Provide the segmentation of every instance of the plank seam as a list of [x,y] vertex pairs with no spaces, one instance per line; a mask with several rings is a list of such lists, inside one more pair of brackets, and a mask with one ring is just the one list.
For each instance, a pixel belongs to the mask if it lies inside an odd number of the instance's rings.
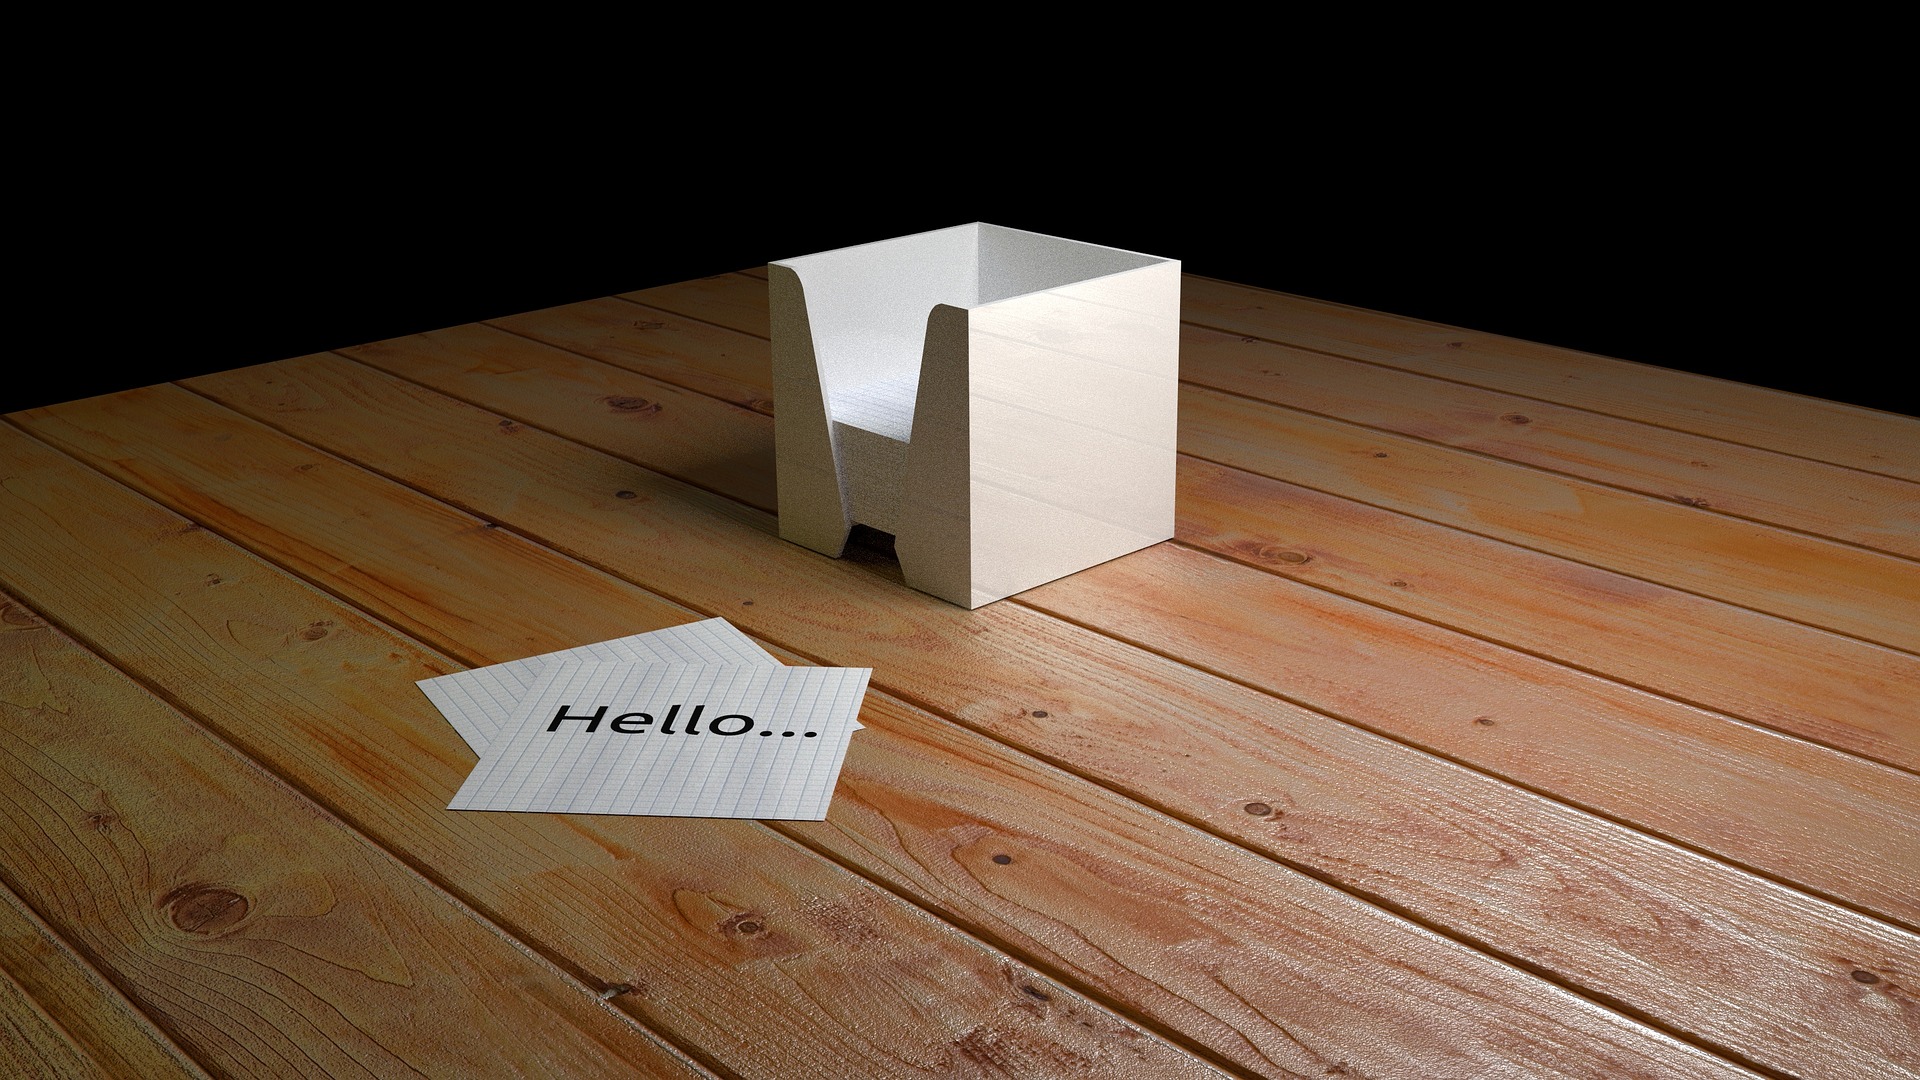
[[[141,1034],[186,1070],[194,1070],[204,1077],[211,1077],[204,1063],[182,1044],[162,1018],[154,1016],[139,1004],[121,981],[113,976],[86,947],[55,928],[16,883],[7,879],[4,866],[0,866],[0,886],[10,897],[15,908],[42,934],[65,950],[71,960],[89,977],[114,991],[120,1002],[147,1026]],[[72,1036],[70,1028],[49,1014],[48,1018],[62,1031],[68,1033],[70,1043],[90,1060],[97,1062],[98,1057]],[[34,999],[44,1013],[46,1008]]]
[[[1679,434],[1775,454],[1870,475],[1912,483],[1911,477],[1809,455],[1705,433],[1673,425],[1605,411],[1591,407],[1552,399],[1507,388],[1431,373],[1299,342],[1285,340],[1196,320],[1182,319],[1183,323],[1207,330],[1242,337],[1250,337],[1272,344],[1403,373],[1417,375],[1475,389],[1508,395],[1520,399],[1642,425]],[[1908,420],[1915,419],[1901,414],[1801,395],[1789,395],[1798,399],[1861,409],[1873,413]],[[1723,379],[1719,381],[1749,389],[1772,389]],[[1441,326],[1445,329],[1459,329],[1462,333],[1482,334],[1486,332],[1467,329]],[[1659,371],[1671,373],[1677,369],[1666,369],[1651,365],[1637,365]],[[1600,358],[1632,364],[1638,363],[1611,357]]]
[[1869,919],[1918,936],[1920,929],[1890,915],[1875,912],[1852,902],[1836,899],[1813,887],[1796,883],[1735,859],[1670,836],[1651,826],[1634,822],[1492,770],[1446,752],[1320,706],[1256,684],[1203,663],[1181,659],[1155,647],[1058,612],[1017,596],[1005,598],[1029,609],[1213,677],[1281,701],[1539,797],[1553,803],[1596,818],[1799,893],[1810,896]]
[[627,295],[615,294],[612,298],[649,310],[656,311],[758,340],[770,342],[771,338],[767,335],[760,334],[734,326],[730,326],[676,309],[632,299]]
[[1203,555],[1267,574],[1295,585],[1313,589],[1485,643],[1499,649],[1523,655],[1641,692],[1660,699],[1708,713],[1717,719],[1768,734],[1810,745],[1904,775],[1920,779],[1920,770],[1881,760],[1863,752],[1829,744],[1811,736],[1774,727],[1709,704],[1694,701],[1667,691],[1644,685],[1625,676],[1612,674],[1468,629],[1453,626],[1428,616],[1395,608],[1381,601],[1318,582],[1293,577],[1274,568],[1239,557],[1229,551],[1196,541],[1176,537],[1168,542]]
[[[887,686],[886,693],[923,711],[956,724],[1011,751],[1042,763],[1094,785],[1116,796],[1188,825],[1241,849],[1317,880],[1356,899],[1393,914],[1424,929],[1492,957],[1647,1026],[1654,1028],[1698,1048],[1730,1060],[1768,1076],[1785,1076],[1775,1070],[1751,1061],[1730,1048],[1720,1047],[1702,1038],[1669,1026],[1651,1015],[1602,991],[1587,989],[1569,979],[1552,974],[1546,969],[1484,942],[1472,936],[1424,919],[1403,906],[1359,888],[1343,884],[1330,876],[1280,856],[1250,848],[1244,843],[1217,832],[1199,821],[1149,798],[1115,787],[1104,781],[1081,772],[1069,763],[1047,754],[1014,744],[997,735],[951,715],[901,688]],[[1402,740],[1387,736],[1328,712],[1298,703],[1257,687],[1249,686],[1229,678],[1225,680],[1262,695],[1274,698],[1381,737],[1419,753],[1427,755],[1520,789],[1577,813],[1583,813],[1607,822],[1612,826],[1673,846],[1722,866],[1735,873],[1748,873],[1745,868],[1729,860],[1677,844],[1651,830],[1639,828],[1600,814],[1592,813],[1578,805],[1521,785]],[[589,555],[558,546],[558,542],[530,534],[509,523],[499,522],[497,527],[509,530],[531,542],[633,585],[676,605],[701,614],[708,614],[705,608],[675,595],[635,581],[616,569],[605,565]],[[344,355],[346,360],[392,378],[412,384],[427,392],[461,402],[491,416],[509,416],[494,409]],[[416,491],[426,498],[447,503],[475,516],[486,518],[478,511],[421,489],[368,464],[340,455],[334,455],[358,467]],[[534,422],[513,416],[514,421],[593,453],[602,454],[661,475],[647,466],[624,456],[588,446]],[[816,663],[823,662],[820,656],[775,639],[766,639],[795,654]],[[1782,883],[1763,875],[1751,874],[1821,902],[1832,903],[1829,899],[1804,889]],[[1845,905],[1835,905],[1849,913],[1902,930],[1907,928]],[[1104,637],[1155,655],[1164,655],[1096,628],[1086,627]],[[1218,678],[1218,674],[1201,666],[1163,656],[1164,658],[1200,673]],[[1040,615],[1076,625],[1081,625],[1050,612],[1033,609]],[[714,493],[738,505],[748,505],[721,493]],[[283,430],[283,434],[304,444],[305,440]],[[254,417],[256,421],[281,430],[269,421]],[[1047,965],[1033,964],[1035,970],[1048,971]],[[878,887],[892,891],[882,883],[872,882]],[[861,874],[863,880],[872,880]]]
[[[509,930],[511,922],[492,913],[485,904],[464,896],[430,869],[379,842],[359,822],[319,794],[275,771],[240,748],[229,732],[172,694],[168,689],[123,666],[92,639],[50,611],[14,581],[0,575],[0,587],[26,604],[36,615],[98,659],[152,695],[207,735],[211,741],[246,769],[311,806],[323,818],[341,827],[350,837],[397,865],[446,903],[515,950],[529,956],[602,1009],[611,1010],[629,1028],[722,1077],[735,1075],[652,1027],[637,1016],[601,997],[606,984],[566,957],[554,954]],[[392,626],[387,621],[185,513],[125,485],[87,462],[40,438],[8,417],[10,425],[131,494],[195,525],[197,529],[305,585],[400,638],[422,644],[419,639]]]
[[[882,879],[871,877],[855,863],[820,845],[814,843],[785,822],[763,822],[769,829],[797,847],[863,878],[923,912],[1059,983],[1116,1014],[1151,1031],[1171,1044],[1201,1059],[1228,1074],[1251,1079],[1260,1076],[1179,1031],[1147,1017],[1131,1006],[1076,978],[1065,977],[1049,965],[1034,962],[1025,950],[976,922],[945,909],[928,898],[917,897]],[[1275,1028],[1284,1032],[1285,1026],[1269,1016]],[[882,694],[904,704],[903,700],[888,694]]]
[[[1857,542],[1726,510],[1713,505],[1695,506],[1680,503],[1675,498],[1632,487],[1448,443],[1293,405],[1289,405],[1183,377],[1180,383],[1195,389],[1242,401],[1267,409],[1316,417],[1339,425],[1420,444],[1445,452],[1456,453],[1494,463],[1523,468],[1537,473],[1612,490],[1664,506],[1682,505],[1711,514],[1802,537],[1896,559],[1920,567],[1920,559]],[[1916,494],[1920,494],[1920,484],[1914,484]]]
[[1701,599],[1873,646],[1920,658],[1920,651],[1910,650],[1856,634],[1703,593],[1694,589],[1659,581],[1637,574],[1475,530],[1311,485],[1296,479],[1274,476],[1190,451],[1181,451],[1182,455],[1228,470],[1277,481],[1378,510],[1577,565],[1599,570],[1657,587],[1687,594]]
[[1402,322],[1429,328],[1475,334],[1535,345],[1581,356],[1594,358],[1663,374],[1679,374],[1798,400],[1815,402],[1844,409],[1908,420],[1917,419],[1902,413],[1743,382],[1723,377],[1665,367],[1655,364],[1543,342],[1353,305],[1344,302],[1313,297],[1183,271],[1183,277],[1191,277],[1217,284],[1368,315],[1383,316]]
[[[650,311],[666,314],[698,324],[764,341],[771,340],[767,337],[697,316],[632,299],[625,294],[613,294],[607,299],[614,299],[637,307],[644,311]],[[504,330],[508,329],[488,322],[487,325]],[[529,340],[539,340],[530,337]]]

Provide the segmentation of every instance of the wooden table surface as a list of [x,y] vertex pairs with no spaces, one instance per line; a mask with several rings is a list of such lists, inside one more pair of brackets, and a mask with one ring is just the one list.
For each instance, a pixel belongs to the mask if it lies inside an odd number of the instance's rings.
[[[834,561],[777,539],[764,273],[749,271],[9,415],[0,430],[0,1075],[875,1076],[1915,1077],[1920,1056],[1920,421],[1194,277],[1184,282],[1178,538],[971,613],[905,589],[881,552]],[[475,757],[412,684],[425,676],[721,615],[791,662],[873,667],[873,685],[826,822],[777,823],[445,811]],[[215,309],[155,347],[185,348],[220,324]]]

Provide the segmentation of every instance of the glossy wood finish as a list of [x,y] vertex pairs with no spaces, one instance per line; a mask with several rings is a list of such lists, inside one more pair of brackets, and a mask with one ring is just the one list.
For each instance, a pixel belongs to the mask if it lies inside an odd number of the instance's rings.
[[[777,539],[764,271],[750,271],[12,415],[0,433],[0,737],[0,867],[0,1067],[62,1075],[602,1074],[760,1076],[1913,1076],[1920,1058],[1920,607],[1920,422],[1196,278],[1186,279],[1178,538],[971,613],[910,591],[878,550],[834,561]],[[724,615],[790,662],[872,665],[874,683],[827,822],[774,823],[445,812],[472,755],[410,684],[414,678],[709,616]]]

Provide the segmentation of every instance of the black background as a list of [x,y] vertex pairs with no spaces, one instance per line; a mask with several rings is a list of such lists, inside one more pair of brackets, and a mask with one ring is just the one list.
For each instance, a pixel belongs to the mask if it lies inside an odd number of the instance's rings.
[[1886,213],[1868,188],[1849,179],[1872,171],[1812,130],[1623,117],[1610,105],[1461,121],[1457,105],[1380,117],[1342,114],[1312,123],[1262,108],[1201,122],[1169,115],[1095,125],[1067,109],[1019,119],[974,117],[952,129],[787,124],[759,90],[753,109],[639,115],[601,109],[576,116],[347,111],[323,102],[266,134],[218,122],[115,159],[81,219],[57,229],[30,320],[48,320],[58,345],[16,359],[0,407],[12,410],[646,287],[978,219],[1181,259],[1190,272],[1910,414],[1918,411],[1902,360],[1879,331],[1897,298],[1876,264]]

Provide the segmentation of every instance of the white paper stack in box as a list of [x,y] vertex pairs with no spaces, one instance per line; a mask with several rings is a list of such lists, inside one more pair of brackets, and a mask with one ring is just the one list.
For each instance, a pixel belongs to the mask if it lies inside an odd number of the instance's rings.
[[420,688],[482,758],[448,808],[805,820],[824,820],[870,675],[870,669],[783,666],[724,620],[713,619],[420,681]]
[[855,523],[892,533],[906,584],[965,607],[976,607],[1172,537],[1174,525],[1180,267],[1178,261],[977,223],[769,264],[780,535],[838,558]]

